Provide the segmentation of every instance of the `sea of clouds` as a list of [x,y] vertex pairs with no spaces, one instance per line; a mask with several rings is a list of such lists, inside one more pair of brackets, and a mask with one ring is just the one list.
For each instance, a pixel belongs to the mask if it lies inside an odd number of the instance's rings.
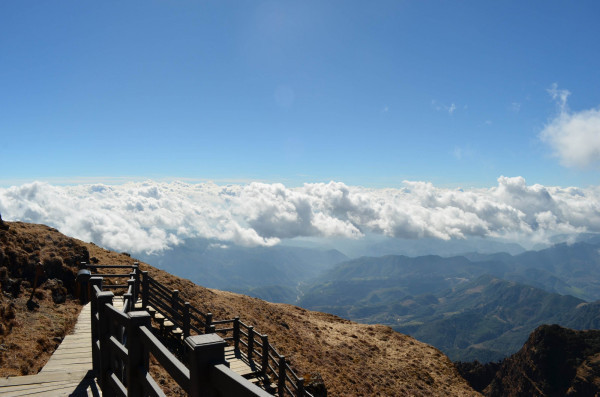
[[194,237],[210,238],[246,246],[272,246],[284,239],[302,236],[361,238],[366,232],[401,238],[431,237],[448,240],[480,236],[498,237],[513,241],[544,242],[553,235],[586,232],[600,232],[600,188],[551,187],[527,184],[523,177],[499,177],[497,186],[484,189],[452,189],[436,187],[430,183],[405,181],[402,188],[374,189],[348,185],[338,182],[305,184],[301,187],[290,188],[280,184],[251,183],[244,185],[191,184],[180,182],[165,183],[152,181],[114,185],[95,184],[91,185],[59,186],[38,182],[0,189],[0,212],[4,219],[47,224],[68,235],[106,247],[129,252],[157,252],[181,243],[183,239]]

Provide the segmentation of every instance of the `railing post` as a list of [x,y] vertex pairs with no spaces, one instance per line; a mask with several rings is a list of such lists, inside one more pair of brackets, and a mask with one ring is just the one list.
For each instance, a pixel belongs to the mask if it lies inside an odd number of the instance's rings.
[[185,302],[183,308],[183,326],[182,330],[183,332],[184,338],[190,336],[190,330],[191,326],[190,325],[191,321],[190,312],[190,302]]
[[278,393],[279,397],[284,397],[285,395],[285,391],[286,363],[285,356],[281,355],[279,356],[278,381]]
[[90,294],[89,281],[91,277],[91,272],[86,269],[82,269],[78,271],[76,279],[78,296],[82,304],[88,303],[90,299]]
[[108,379],[108,374],[111,366],[110,359],[110,347],[109,343],[110,335],[110,326],[107,314],[106,313],[106,304],[112,304],[114,294],[111,292],[101,292],[97,297],[98,312],[99,316],[98,327],[98,333],[100,345],[100,362],[98,378],[103,394],[110,395],[112,391]]
[[142,273],[143,277],[142,284],[142,309],[146,309],[148,305],[149,293],[149,278],[148,271],[143,271]]
[[134,271],[135,275],[134,277],[135,281],[134,294],[134,307],[139,297],[140,285],[140,277],[139,262],[134,262]]
[[228,365],[225,360],[225,348],[227,344],[222,338],[215,334],[208,335],[197,335],[186,337],[185,342],[189,349],[190,390],[187,391],[189,396],[194,397],[217,395],[211,384],[209,374],[210,366],[218,364],[224,364]]
[[297,385],[297,397],[304,397],[304,378],[298,378]]
[[[124,307],[125,312],[127,313],[131,311],[133,311],[135,306],[133,301],[134,299],[134,293],[128,293],[130,292],[123,294],[124,303],[126,299],[128,303],[127,307]],[[128,287],[128,291],[130,288],[133,292],[135,281],[134,279],[129,279],[127,282]]]
[[97,343],[99,339],[99,323],[97,315],[98,313],[98,299],[95,292],[94,286],[96,286],[102,291],[102,277],[91,277],[89,281],[90,289],[90,296],[91,300],[90,304],[91,308],[91,331],[92,353],[92,363],[94,372],[98,377],[100,369],[100,354]]
[[89,279],[90,297],[90,301],[92,316],[92,321],[93,319],[93,314],[97,312],[97,300],[93,298],[97,297],[96,296],[94,286],[97,286],[100,291],[102,291],[102,287],[103,277],[93,276]]
[[140,336],[140,326],[151,327],[151,319],[149,314],[144,311],[133,311],[129,313],[129,320],[127,323],[127,336],[126,347],[128,351],[126,369],[128,397],[144,397],[143,378],[140,378],[140,369],[143,369],[143,374],[147,373],[149,368],[149,351],[144,345]]
[[171,307],[173,311],[173,319],[176,325],[177,326],[178,326],[177,321],[181,321],[177,318],[179,314],[178,307],[178,303],[179,291],[177,290],[173,290],[171,296]]
[[268,335],[263,335],[261,336],[263,348],[262,349],[262,358],[261,369],[262,375],[266,377],[267,375],[269,359],[269,351],[270,349],[269,344]]
[[235,350],[239,350],[240,332],[240,321],[239,316],[234,317],[233,328],[233,332],[234,348]]
[[206,316],[205,330],[205,334],[213,333],[211,331],[211,329],[214,330],[214,326],[212,325],[213,315],[212,313],[207,313]]
[[248,359],[249,363],[253,363],[254,343],[254,330],[253,326],[249,326],[248,329]]

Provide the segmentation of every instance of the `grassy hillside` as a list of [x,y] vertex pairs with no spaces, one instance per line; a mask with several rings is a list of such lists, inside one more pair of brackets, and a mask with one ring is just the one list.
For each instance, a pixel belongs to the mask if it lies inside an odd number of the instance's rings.
[[[3,223],[0,218],[0,283],[2,290],[0,297],[0,376],[24,375],[37,373],[45,364],[64,336],[73,328],[81,307],[78,301],[72,297],[77,266],[80,262],[89,260],[88,251],[82,243],[61,234],[56,230],[45,226],[20,223]],[[34,293],[36,265],[41,262],[44,272],[38,277],[37,288]]]
[[[229,318],[238,315],[247,323],[253,324],[261,333],[266,333],[281,353],[286,355],[299,374],[308,379],[323,379],[330,396],[380,396],[403,395],[426,396],[462,396],[477,395],[460,376],[450,360],[438,350],[385,326],[359,324],[328,314],[314,312],[290,305],[270,303],[243,295],[205,288],[142,263],[141,269],[150,271],[157,280],[173,289],[178,289],[183,297],[202,310],[210,311],[218,318]],[[9,254],[2,257],[11,263],[13,274],[25,275],[35,261],[55,249],[59,233],[44,226],[9,222],[10,230],[0,232],[3,253],[10,244]],[[73,276],[71,264],[88,258],[101,264],[130,264],[134,260],[128,256],[103,249],[95,245],[63,237],[62,247],[72,247],[73,256],[61,248],[61,267],[67,285]],[[40,309],[58,322],[72,323],[77,310],[66,313],[48,299],[39,301]],[[27,341],[14,340],[14,350],[22,352],[24,362],[31,360],[46,347],[36,345],[35,338]],[[21,300],[3,294],[3,304],[13,305],[17,318],[27,319],[33,317]],[[1,336],[0,345],[16,334],[31,334],[24,319],[14,323],[10,332]],[[32,289],[23,281],[21,296],[27,295]],[[171,384],[166,378],[159,381],[166,387]],[[22,249],[23,245],[32,241],[37,244]],[[177,395],[177,388],[171,388],[168,394]],[[53,350],[52,346],[46,349],[48,354]]]

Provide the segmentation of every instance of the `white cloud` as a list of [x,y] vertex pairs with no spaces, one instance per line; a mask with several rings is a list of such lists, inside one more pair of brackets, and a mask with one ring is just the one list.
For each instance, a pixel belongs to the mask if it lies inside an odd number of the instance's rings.
[[456,106],[453,102],[448,109],[449,114],[451,114],[452,115],[456,109]]
[[281,239],[304,236],[360,238],[366,233],[378,233],[393,237],[410,238],[434,237],[447,240],[472,236],[510,237],[533,242],[543,241],[558,233],[600,232],[600,188],[579,189],[528,185],[523,177],[499,177],[497,186],[489,189],[456,189],[438,188],[427,182],[404,182],[404,187],[397,189],[370,189],[336,182],[308,184],[295,188],[288,188],[281,184],[254,183],[222,186],[211,183],[190,184],[181,182],[165,183],[151,181],[118,185],[94,185],[56,186],[40,182],[0,189],[0,210],[5,220],[18,220],[48,224],[69,235],[104,246],[131,252],[164,250],[190,237],[213,238],[222,242],[252,246],[277,244]]
[[552,99],[556,101],[559,108],[562,113],[566,110],[568,96],[572,95],[569,91],[565,89],[559,90],[557,83],[553,83],[549,89],[546,91],[551,95]]
[[[431,100],[431,104],[436,111],[441,111],[448,112],[449,115],[454,115],[452,114],[456,111],[457,107],[455,103],[451,103],[450,105],[446,105],[435,100]],[[467,105],[464,105],[463,108],[465,110],[467,109]]]
[[570,94],[568,90],[559,90],[555,83],[548,91],[559,107],[559,114],[547,124],[539,135],[540,139],[550,145],[563,166],[584,168],[595,165],[600,164],[600,108],[573,112],[568,109],[567,99]]

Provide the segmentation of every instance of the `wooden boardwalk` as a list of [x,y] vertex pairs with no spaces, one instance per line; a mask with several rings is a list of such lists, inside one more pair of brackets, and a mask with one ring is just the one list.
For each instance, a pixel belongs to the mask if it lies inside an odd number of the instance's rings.
[[[38,374],[34,375],[0,378],[0,397],[17,397],[21,396],[38,397],[70,396],[77,397],[98,397],[102,395],[96,383],[92,369],[91,338],[91,308],[89,303],[83,307],[73,332],[65,337],[50,359]],[[254,365],[250,365],[246,357],[235,351],[232,347],[227,347],[225,358],[229,363],[232,370],[242,376],[250,374],[258,369]],[[115,297],[113,304],[117,309],[122,310],[123,302],[119,297]]]
[[230,365],[230,369],[242,376],[249,375],[256,371],[260,369],[254,363],[250,364],[247,358],[238,351],[235,350],[233,346],[225,347],[225,359]]
[[[91,310],[89,302],[83,307],[72,334],[67,335],[41,371],[35,375],[0,378],[0,396],[7,397],[27,396],[36,397],[71,396],[77,397],[90,396],[100,396],[101,394],[95,382],[92,370],[91,339]],[[122,308],[122,300],[116,297],[113,304],[118,309]]]

